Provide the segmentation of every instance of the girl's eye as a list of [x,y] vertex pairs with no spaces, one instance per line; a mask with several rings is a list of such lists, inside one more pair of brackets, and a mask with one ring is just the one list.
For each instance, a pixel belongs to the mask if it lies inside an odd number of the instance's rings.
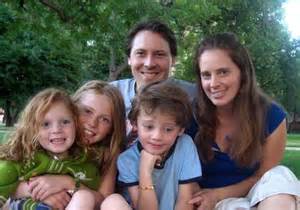
[[100,123],[103,123],[110,124],[111,121],[109,121],[111,120],[105,117],[100,117],[99,120]]
[[43,122],[41,126],[44,128],[48,128],[50,125],[50,123],[46,121],[47,122]]
[[90,114],[92,112],[90,110],[86,109],[83,111],[87,114]]
[[64,125],[72,123],[71,122],[71,121],[67,119],[64,119],[62,122]]

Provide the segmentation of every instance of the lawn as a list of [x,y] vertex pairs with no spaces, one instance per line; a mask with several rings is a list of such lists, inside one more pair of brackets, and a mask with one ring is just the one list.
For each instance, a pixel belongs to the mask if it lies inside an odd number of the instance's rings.
[[[300,151],[290,150],[286,150],[285,153],[284,158],[281,163],[284,165],[288,166],[296,175],[300,180]],[[288,134],[287,145],[289,147],[296,147],[300,148],[300,134]],[[14,128],[7,128],[2,124],[0,124],[0,144],[4,142],[6,138],[5,137],[9,131],[10,131]]]

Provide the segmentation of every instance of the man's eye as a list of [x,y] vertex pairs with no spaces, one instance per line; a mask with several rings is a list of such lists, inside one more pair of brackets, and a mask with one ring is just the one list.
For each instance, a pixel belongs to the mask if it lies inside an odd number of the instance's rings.
[[138,56],[144,56],[146,54],[142,51],[137,51],[135,54]]
[[160,52],[161,53],[156,53],[156,56],[159,57],[165,57],[166,55],[166,53]]

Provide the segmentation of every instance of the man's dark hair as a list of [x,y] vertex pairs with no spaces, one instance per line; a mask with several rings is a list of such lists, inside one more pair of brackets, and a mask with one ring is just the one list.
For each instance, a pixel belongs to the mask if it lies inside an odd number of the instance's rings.
[[158,20],[148,20],[150,21],[140,22],[134,26],[129,33],[127,37],[126,48],[126,53],[129,58],[130,56],[131,51],[132,47],[132,44],[135,37],[140,31],[150,31],[154,33],[158,33],[163,39],[167,41],[170,49],[171,53],[172,56],[176,57],[177,53],[176,39],[175,36],[174,32],[164,23]]

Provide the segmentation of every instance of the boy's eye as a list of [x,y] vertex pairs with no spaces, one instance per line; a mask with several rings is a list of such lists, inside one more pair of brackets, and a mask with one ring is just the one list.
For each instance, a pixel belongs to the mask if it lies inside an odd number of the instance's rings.
[[143,125],[144,128],[148,130],[150,130],[154,127],[151,125]]
[[170,132],[174,130],[174,128],[165,128],[166,133],[167,132]]

